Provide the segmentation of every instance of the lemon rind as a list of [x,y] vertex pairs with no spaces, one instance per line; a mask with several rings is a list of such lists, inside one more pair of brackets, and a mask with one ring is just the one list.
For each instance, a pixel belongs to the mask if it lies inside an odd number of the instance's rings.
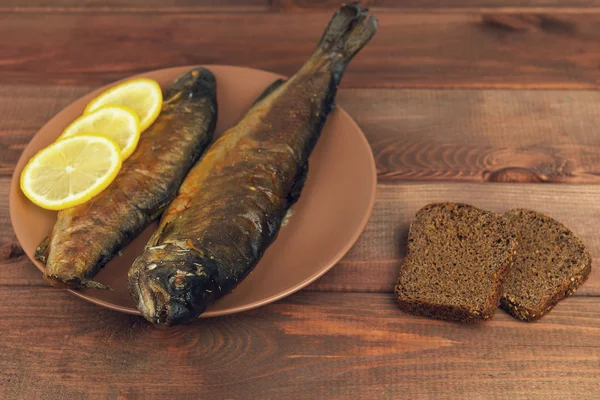
[[[113,140],[104,136],[90,134],[92,135],[78,135],[55,142],[43,149],[37,152],[28,162],[21,172],[20,181],[21,192],[33,203],[42,208],[49,210],[58,211],[73,207],[87,202],[107,188],[114,180],[118,174],[122,166],[122,160],[120,154],[120,149],[117,143]],[[93,137],[101,139],[105,141],[111,145],[117,155],[116,162],[113,167],[100,183],[88,190],[83,192],[78,196],[71,196],[72,199],[59,202],[51,202],[40,200],[44,198],[33,194],[27,189],[26,191],[25,181],[26,173],[28,169],[42,153],[53,147],[61,145],[65,140],[75,140],[87,137]]]
[[[140,131],[143,133],[157,118],[161,111],[163,99],[162,89],[156,81],[148,78],[137,78],[133,79],[127,80],[112,87],[101,93],[88,103],[85,108],[83,114],[87,114],[101,108],[102,106],[96,107],[96,104],[100,102],[100,99],[108,96],[116,91],[121,89],[126,86],[137,83],[143,83],[155,88],[155,92],[158,100],[156,105],[145,121],[140,118]],[[105,105],[110,105],[110,103],[106,103]]]
[[74,125],[79,121],[89,116],[106,109],[113,108],[119,109],[126,112],[135,118],[136,134],[133,140],[129,142],[128,146],[122,149],[121,149],[119,145],[121,157],[123,161],[133,154],[138,145],[141,133],[141,129],[139,117],[135,111],[128,107],[121,105],[107,104],[96,109],[86,114],[81,115],[68,125],[57,139],[57,141],[77,136],[88,135],[98,135],[113,140],[108,136],[106,136],[98,132],[93,132],[82,134],[65,135],[71,128]]

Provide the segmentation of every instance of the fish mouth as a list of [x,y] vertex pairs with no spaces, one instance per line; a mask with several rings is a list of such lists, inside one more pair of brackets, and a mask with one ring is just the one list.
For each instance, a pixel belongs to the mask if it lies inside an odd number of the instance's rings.
[[138,300],[138,308],[147,320],[154,323],[166,324],[167,320],[167,307],[170,297],[168,293],[159,285],[155,283],[147,276],[140,274],[138,274],[133,285],[133,290]]
[[187,308],[185,304],[174,298],[157,282],[144,275],[139,274],[135,280],[133,291],[137,294],[138,302],[138,308],[146,320],[153,323],[169,326],[189,323],[194,319],[192,311]]
[[213,293],[214,285],[204,270],[198,272],[199,261],[196,253],[171,243],[147,248],[142,256],[135,261],[128,274],[130,294],[137,303],[137,308],[148,321],[169,326],[192,323],[206,308],[206,293]]

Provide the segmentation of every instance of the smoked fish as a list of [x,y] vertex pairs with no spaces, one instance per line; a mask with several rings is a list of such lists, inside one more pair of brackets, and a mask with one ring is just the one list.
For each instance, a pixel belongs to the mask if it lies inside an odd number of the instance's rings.
[[308,169],[308,160],[334,103],[337,87],[350,60],[375,34],[378,22],[356,3],[348,3],[335,13],[313,55],[295,75],[286,81],[278,81],[271,85],[240,121],[213,143],[185,179],[176,197],[164,213],[157,229],[142,254],[134,262],[129,272],[129,288],[138,308],[146,319],[154,323],[172,325],[190,323],[215,301],[233,289],[253,268],[276,237],[286,212],[299,199]]
[[142,134],[136,151],[124,162],[118,175],[108,188],[84,204],[60,211],[52,233],[41,243],[36,252],[36,258],[46,264],[45,277],[52,285],[73,288],[89,288],[108,289],[105,285],[91,280],[102,267],[159,216],[174,197],[185,176],[212,140],[217,118],[216,81],[212,73],[205,68],[196,68],[178,78],[166,89],[161,113],[155,122]]

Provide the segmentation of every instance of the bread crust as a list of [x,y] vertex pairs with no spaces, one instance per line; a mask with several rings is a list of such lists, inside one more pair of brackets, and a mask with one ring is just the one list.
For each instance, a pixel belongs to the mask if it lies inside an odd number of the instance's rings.
[[514,317],[524,321],[536,321],[549,312],[558,302],[574,293],[588,278],[591,271],[592,260],[589,252],[581,240],[563,224],[548,216],[538,212],[526,209],[514,209],[505,214],[517,235],[519,243],[513,271],[508,275],[501,301],[501,307]]

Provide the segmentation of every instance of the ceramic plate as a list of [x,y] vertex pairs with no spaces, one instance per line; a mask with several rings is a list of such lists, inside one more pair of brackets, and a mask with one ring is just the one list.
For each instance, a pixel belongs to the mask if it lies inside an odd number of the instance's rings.
[[[251,274],[232,292],[222,298],[204,313],[203,317],[223,315],[248,310],[280,299],[302,288],[317,279],[336,264],[351,247],[366,224],[374,203],[376,183],[376,171],[371,149],[361,130],[347,113],[337,107],[330,115],[321,137],[310,159],[308,179],[300,199],[292,208],[294,212],[288,224],[281,229],[278,237]],[[34,154],[55,140],[66,126],[78,116],[90,100],[113,84],[97,90],[79,99],[60,112],[39,131],[25,149],[16,167],[10,190],[10,215],[15,233],[26,254],[42,272],[45,266],[33,258],[36,247],[51,231],[56,219],[56,212],[44,210],[31,203],[20,191],[19,178],[23,167]],[[279,76],[265,71],[229,66],[207,66],[217,78],[219,115],[216,136],[220,134],[239,120],[262,91]],[[126,313],[139,314],[127,290],[127,272],[135,257],[140,254],[146,242],[156,227],[156,223],[150,226],[123,251],[106,265],[94,279],[111,287],[113,291],[91,290],[71,290],[73,294],[99,305]],[[175,78],[189,70],[190,66],[158,70],[139,75],[157,80],[163,88]]]

